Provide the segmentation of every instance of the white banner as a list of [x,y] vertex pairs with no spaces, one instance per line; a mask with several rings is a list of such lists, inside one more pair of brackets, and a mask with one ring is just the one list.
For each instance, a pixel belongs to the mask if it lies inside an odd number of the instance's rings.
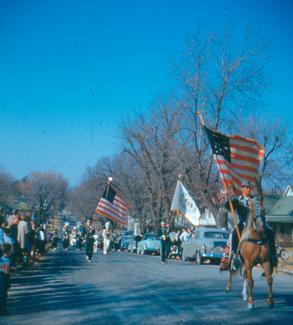
[[187,190],[182,183],[178,180],[175,191],[171,207],[171,211],[174,211],[180,214],[188,220],[192,225],[197,226],[199,225],[200,213],[200,212],[195,202],[190,195]]

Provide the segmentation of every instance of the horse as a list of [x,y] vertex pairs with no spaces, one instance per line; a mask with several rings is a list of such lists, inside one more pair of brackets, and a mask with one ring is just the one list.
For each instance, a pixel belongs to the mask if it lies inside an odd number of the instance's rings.
[[[256,215],[256,208],[252,199],[250,199],[249,204],[250,212],[247,220],[247,224],[242,234],[240,241],[238,250],[240,254],[245,270],[244,275],[244,280],[242,294],[243,300],[248,300],[248,309],[254,309],[253,294],[253,290],[254,282],[252,276],[252,270],[258,263],[262,266],[268,286],[268,303],[271,308],[274,303],[273,298],[272,285],[273,281],[272,278],[273,268],[270,262],[270,253],[269,244],[265,234],[265,225],[262,217]],[[232,287],[232,276],[236,273],[230,270],[230,274],[226,288],[226,292],[230,291]],[[248,288],[248,298],[246,291],[246,284]]]

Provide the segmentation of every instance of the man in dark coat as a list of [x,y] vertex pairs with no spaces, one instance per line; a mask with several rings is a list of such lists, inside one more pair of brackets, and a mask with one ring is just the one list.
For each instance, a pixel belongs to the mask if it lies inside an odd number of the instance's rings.
[[93,254],[94,238],[95,233],[95,229],[92,224],[90,219],[88,219],[86,223],[85,232],[86,251],[86,255],[89,262],[91,263]]
[[161,241],[161,259],[162,263],[166,263],[166,259],[168,255],[169,251],[170,243],[171,239],[170,241],[169,229],[167,223],[164,221],[161,222],[161,227],[159,230],[158,234]]

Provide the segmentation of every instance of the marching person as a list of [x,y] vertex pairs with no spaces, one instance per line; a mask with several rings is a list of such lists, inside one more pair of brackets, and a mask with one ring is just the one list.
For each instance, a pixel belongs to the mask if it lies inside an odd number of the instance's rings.
[[111,224],[109,221],[105,223],[105,229],[103,229],[103,235],[102,233],[103,239],[103,253],[104,255],[108,255],[109,254],[110,246],[112,238],[112,233]]
[[163,220],[161,223],[161,227],[158,234],[161,241],[161,261],[162,263],[166,263],[166,259],[168,255],[169,251],[170,241],[171,243],[168,226],[166,222],[166,221]]
[[[256,218],[261,217],[265,222],[265,220],[258,198],[251,195],[252,184],[248,181],[243,181],[241,184],[241,190],[242,194],[238,198],[236,197],[232,198],[232,203],[234,207],[237,212],[238,218],[238,228],[241,236],[241,234],[244,228],[250,212],[250,206],[253,204],[255,207],[256,214]],[[236,229],[235,227],[232,232],[231,251],[232,260],[231,261],[231,270],[237,270],[240,265],[240,261],[237,255],[238,248],[239,242]],[[265,232],[269,240],[271,259],[271,263],[273,267],[277,266],[277,260],[275,244],[274,235],[272,229],[265,225]],[[225,207],[230,210],[229,202],[225,202]]]
[[70,237],[70,232],[69,225],[65,224],[63,228],[63,248],[64,250],[68,250]]
[[90,263],[92,262],[93,251],[94,247],[94,241],[95,229],[92,224],[90,219],[88,219],[86,223],[85,232],[85,236],[86,254],[87,258]]
[[59,237],[58,239],[58,234],[57,230],[54,230],[52,238],[52,248],[54,252],[57,248],[58,242]]

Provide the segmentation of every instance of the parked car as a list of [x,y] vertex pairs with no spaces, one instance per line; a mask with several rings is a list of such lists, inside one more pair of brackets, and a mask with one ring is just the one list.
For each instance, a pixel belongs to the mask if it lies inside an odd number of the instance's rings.
[[194,236],[187,241],[182,243],[182,260],[194,259],[200,264],[208,260],[215,263],[219,264],[229,235],[229,233],[225,230],[217,228],[208,228],[200,227],[195,231]]
[[149,233],[145,234],[142,240],[138,242],[137,247],[137,254],[144,254],[151,253],[160,255],[160,253],[161,243],[159,238],[156,234],[152,233]]
[[130,242],[130,241],[134,240],[134,236],[132,235],[123,235],[121,238],[120,249],[121,251],[126,250],[128,250],[128,246]]

